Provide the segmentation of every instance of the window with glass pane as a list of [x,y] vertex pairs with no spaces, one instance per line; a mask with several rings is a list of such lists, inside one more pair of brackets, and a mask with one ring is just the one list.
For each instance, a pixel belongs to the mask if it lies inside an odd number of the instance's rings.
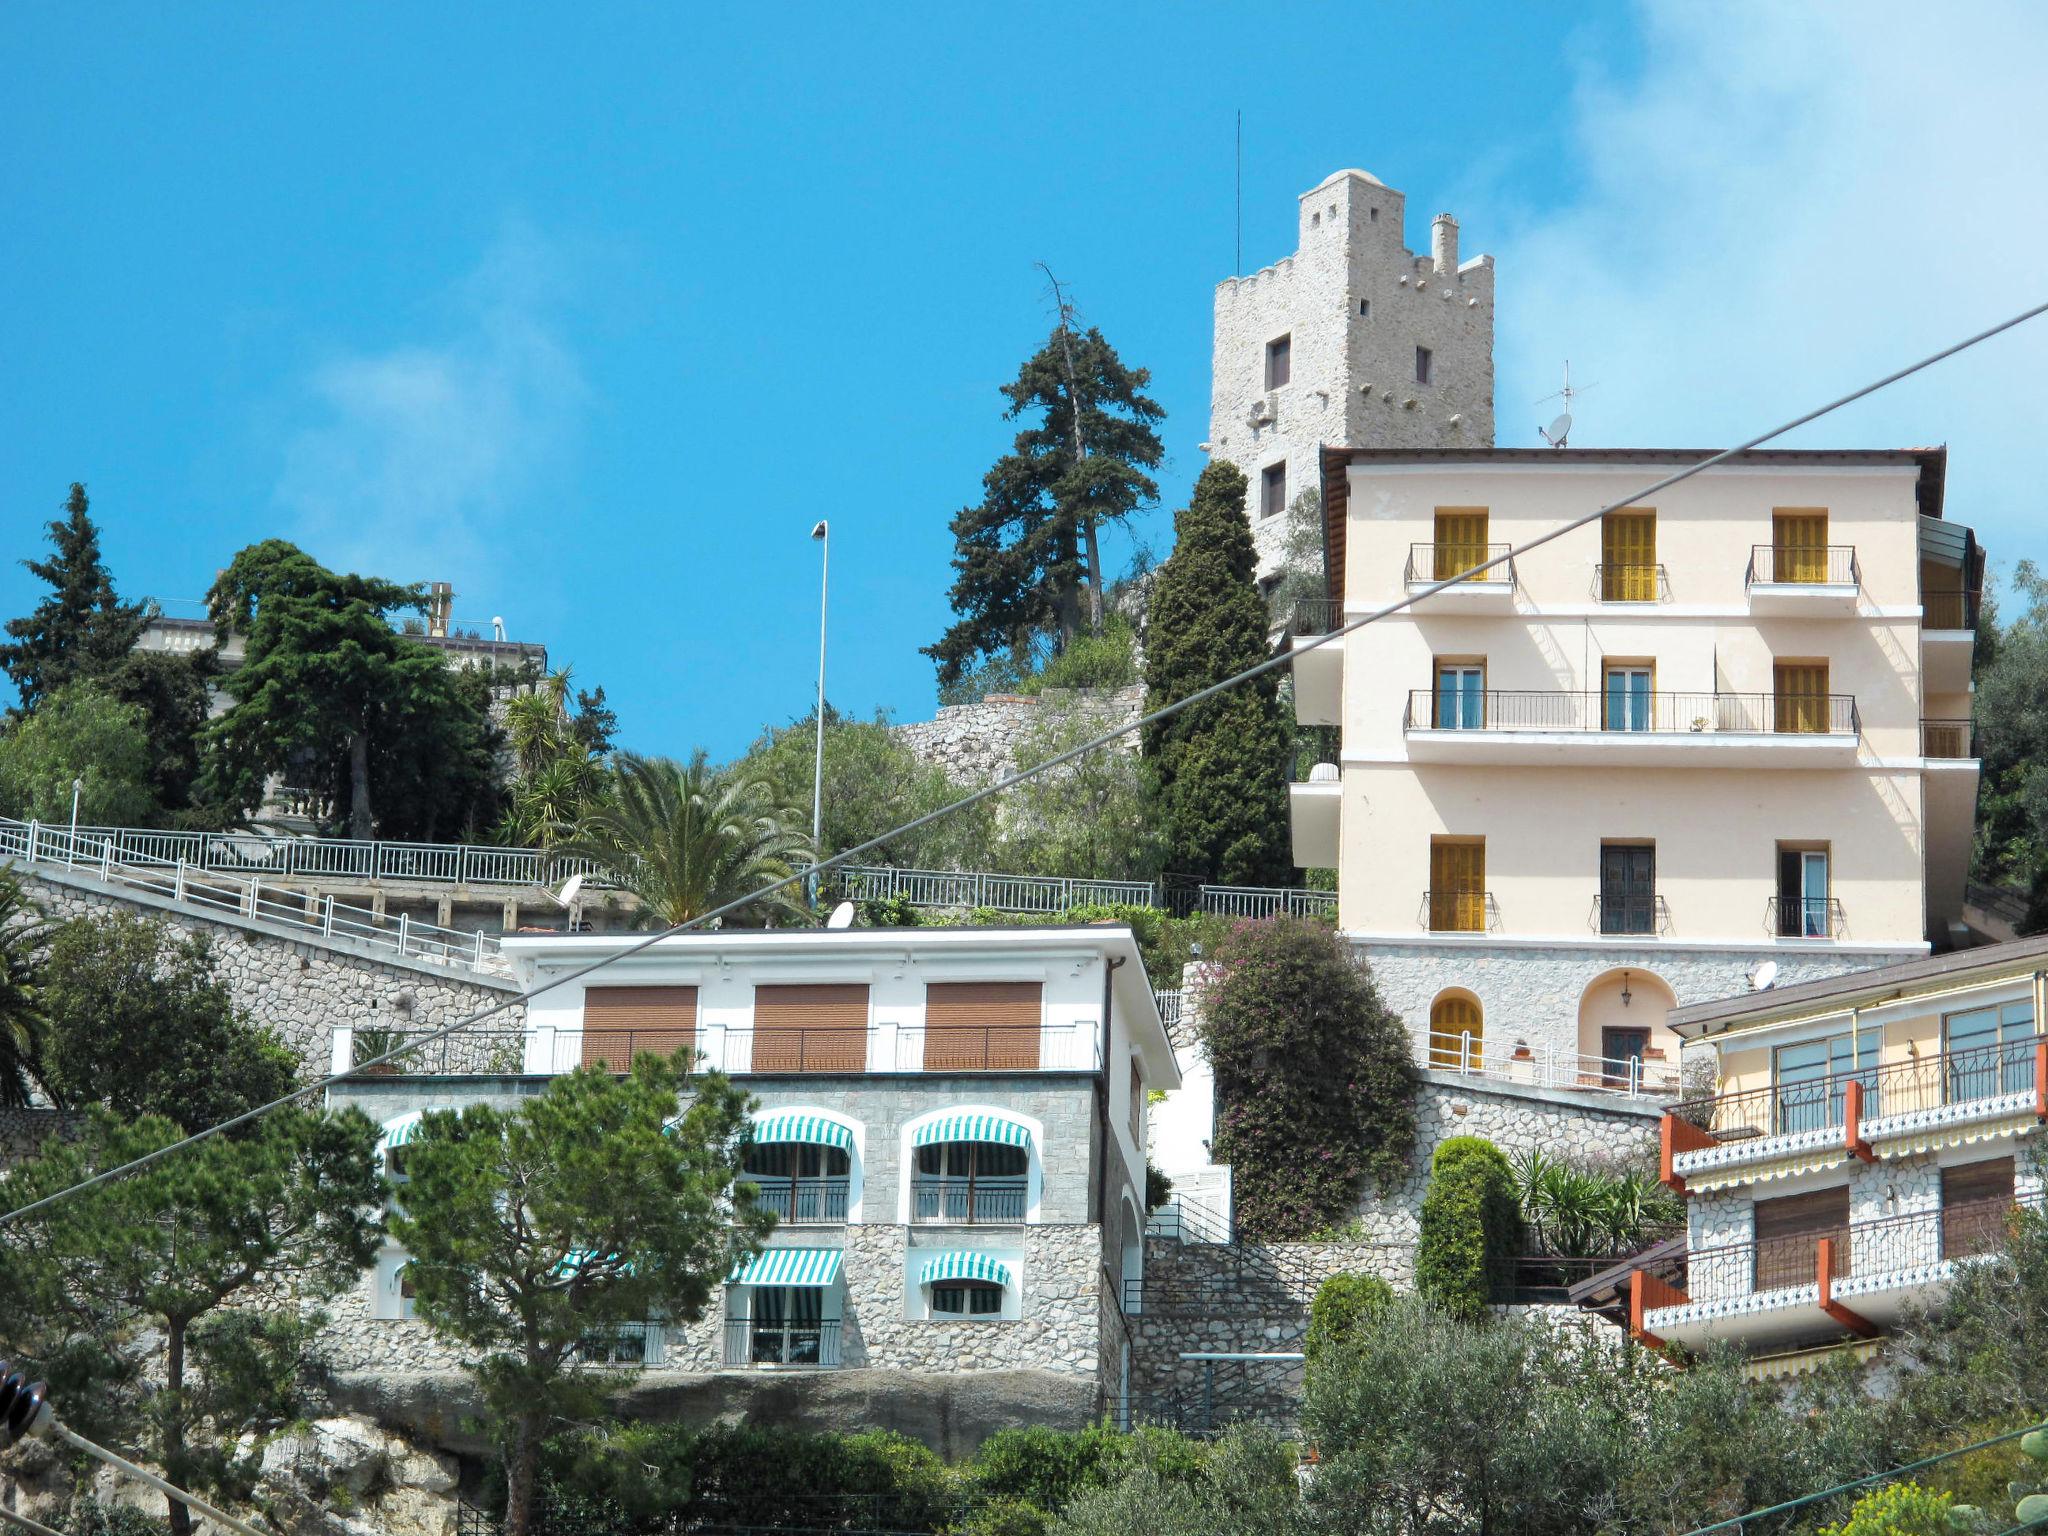
[[1003,1300],[1003,1288],[991,1282],[961,1279],[933,1284],[931,1292],[931,1312],[935,1316],[968,1317],[991,1317],[1001,1315]]
[[1825,510],[1775,511],[1773,518],[1773,579],[1778,582],[1817,583],[1827,580],[1828,515]]
[[1630,512],[1609,513],[1602,519],[1601,599],[1610,602],[1646,602],[1658,600],[1654,512]]
[[821,1359],[823,1290],[816,1287],[758,1287],[753,1289],[752,1358],[756,1363],[817,1364]]
[[1024,1148],[1005,1144],[977,1142],[945,1142],[917,1148],[912,1191],[913,1219],[923,1221],[1021,1223],[1026,1214],[1028,1154]]
[[1603,725],[1606,730],[1640,732],[1651,729],[1651,711],[1654,671],[1649,665],[1609,662],[1604,667]]
[[[1434,580],[1450,579],[1486,560],[1490,512],[1484,508],[1449,508],[1435,512],[1434,563]],[[1493,579],[1494,573],[1488,572],[1482,579]]]
[[1601,932],[1609,934],[1645,934],[1655,932],[1655,845],[1606,845],[1601,848]]
[[744,1162],[745,1176],[759,1187],[758,1202],[788,1223],[845,1222],[850,1178],[850,1155],[845,1149],[810,1143],[772,1143],[749,1146]]
[[1853,1078],[1864,1085],[1864,1117],[1873,1118],[1882,1112],[1878,1100],[1876,1071],[1880,1041],[1879,1032],[1872,1030],[1778,1047],[1774,1060],[1774,1131],[1788,1133],[1840,1126],[1843,1122],[1846,1084]]
[[1437,688],[1434,726],[1439,729],[1482,729],[1485,723],[1485,671],[1483,663],[1439,663],[1437,667]]
[[1777,932],[1784,937],[1827,938],[1833,936],[1829,899],[1829,861],[1826,849],[1779,848]]
[[2030,999],[1951,1014],[1944,1019],[1945,1081],[1946,1102],[1967,1102],[2002,1094],[2031,1092],[2034,1086],[2034,1015]]
[[1777,663],[1774,668],[1775,704],[1775,730],[1780,733],[1824,733],[1829,727],[1829,668],[1826,662]]

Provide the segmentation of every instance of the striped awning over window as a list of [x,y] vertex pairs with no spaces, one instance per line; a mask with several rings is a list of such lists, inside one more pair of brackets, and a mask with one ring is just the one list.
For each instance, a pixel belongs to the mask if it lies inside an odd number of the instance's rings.
[[385,1152],[408,1145],[422,1135],[424,1110],[415,1110],[384,1122],[379,1145],[379,1152]]
[[759,1114],[753,1121],[753,1141],[758,1144],[798,1143],[823,1145],[851,1151],[852,1133],[848,1127],[822,1117],[797,1111]]
[[913,1146],[918,1147],[947,1142],[981,1142],[1026,1147],[1031,1146],[1031,1134],[1025,1126],[1013,1120],[986,1113],[965,1113],[940,1117],[918,1128],[913,1136]]
[[786,1247],[770,1247],[738,1266],[727,1283],[735,1285],[771,1287],[828,1287],[838,1279],[843,1256],[842,1250]]
[[981,1253],[954,1251],[942,1253],[925,1262],[919,1272],[919,1285],[927,1285],[951,1280],[966,1279],[984,1281],[1007,1287],[1012,1284],[1011,1272],[1007,1266]]

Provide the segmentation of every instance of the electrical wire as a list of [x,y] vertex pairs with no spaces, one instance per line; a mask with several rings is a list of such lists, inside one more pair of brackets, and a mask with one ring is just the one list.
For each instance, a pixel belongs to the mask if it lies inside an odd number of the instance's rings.
[[680,934],[701,929],[787,887],[798,885],[905,835],[1003,793],[1027,781],[1274,670],[1291,665],[1300,654],[1324,646],[1595,521],[1786,434],[2048,312],[2044,301],[1725,450],[1721,450],[1618,500],[1582,514],[1472,567],[1415,589],[1400,598],[1252,666],[983,787],[828,858],[802,868],[687,921],[653,933],[635,943],[404,1044],[136,1158],[0,1215],[2,1228],[51,1205],[137,1171],[175,1153],[249,1123],[376,1066],[392,1062],[451,1037],[509,1009],[584,978]]

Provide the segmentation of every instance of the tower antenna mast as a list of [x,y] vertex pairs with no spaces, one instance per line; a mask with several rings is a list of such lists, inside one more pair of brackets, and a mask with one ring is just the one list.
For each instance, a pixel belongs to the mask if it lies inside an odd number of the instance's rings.
[[1561,449],[1565,447],[1574,421],[1570,405],[1576,396],[1598,386],[1594,384],[1575,386],[1571,383],[1569,359],[1564,364],[1564,384],[1560,390],[1539,400],[1538,404],[1554,399],[1562,399],[1564,409],[1547,428],[1538,429],[1545,442],[1554,448]]

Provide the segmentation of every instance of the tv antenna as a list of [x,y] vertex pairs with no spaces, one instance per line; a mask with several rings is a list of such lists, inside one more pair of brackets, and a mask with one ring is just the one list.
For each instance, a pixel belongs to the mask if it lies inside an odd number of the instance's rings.
[[1564,383],[1561,390],[1539,400],[1538,404],[1554,399],[1562,399],[1565,408],[1552,422],[1548,428],[1539,428],[1539,433],[1550,447],[1561,449],[1566,446],[1569,433],[1573,425],[1571,406],[1574,397],[1595,388],[1596,384],[1573,386],[1570,377],[1568,358],[1564,365]]

